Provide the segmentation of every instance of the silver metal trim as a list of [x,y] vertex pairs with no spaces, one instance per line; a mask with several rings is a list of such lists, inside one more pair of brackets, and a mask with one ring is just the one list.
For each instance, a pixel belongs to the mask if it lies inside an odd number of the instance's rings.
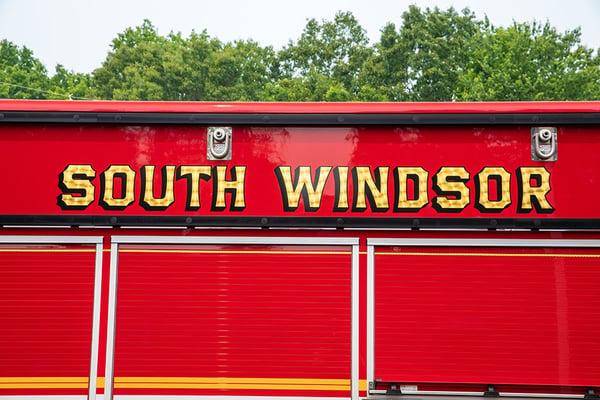
[[103,243],[103,236],[48,236],[18,235],[0,235],[0,243],[5,244],[15,243],[16,244],[99,244]]
[[451,246],[474,247],[562,247],[589,248],[600,247],[600,240],[576,239],[478,239],[474,238],[470,239],[430,238],[425,239],[419,238],[370,238],[366,240],[368,246],[430,246],[447,247]]
[[[210,244],[239,245],[316,245],[320,246],[333,245],[352,246],[351,258],[351,400],[359,399],[359,303],[360,284],[359,257],[359,238],[303,237],[246,237],[212,236],[183,237],[169,236],[111,236],[111,249],[107,336],[104,399],[113,399],[114,359],[115,336],[116,330],[116,311],[118,272],[118,253],[120,244]],[[231,399],[237,396],[134,396],[114,396],[114,400],[123,399],[174,399],[178,400],[193,399]],[[260,396],[256,397],[240,396],[239,399],[267,399],[271,400],[284,399],[294,399],[294,397],[284,397]],[[336,399],[328,397],[328,400]]]
[[[533,127],[531,130],[531,155],[532,161],[557,161],[557,127]],[[541,144],[550,146],[549,150],[543,150]]]
[[45,236],[23,235],[0,235],[0,244],[95,244],[94,285],[91,342],[90,367],[88,387],[88,396],[11,396],[1,397],[4,399],[16,398],[21,399],[59,398],[72,399],[83,399],[96,400],[96,383],[97,379],[100,320],[101,286],[102,276],[103,236]]
[[[207,127],[207,160],[231,160],[232,154],[232,127]],[[223,145],[223,149],[217,150],[217,144]]]
[[88,400],[96,400],[97,382],[98,369],[99,347],[100,321],[101,316],[100,312],[101,298],[102,268],[103,252],[103,243],[96,243],[95,277],[94,286],[93,315],[91,348],[90,369],[90,375],[88,386]]
[[[201,396],[179,395],[116,395],[113,400],[230,400],[228,399],[237,400],[305,400],[305,397],[259,396]],[[26,395],[20,396],[17,395],[13,396],[0,396],[1,400],[87,400],[87,396],[73,395],[60,396],[58,395],[44,395],[36,396]],[[333,397],[311,397],[310,400],[348,400],[347,398]],[[105,400],[105,395],[98,395],[96,400]]]
[[[220,396],[216,395],[212,396],[208,395],[207,396],[199,395],[116,395],[113,400],[306,400],[306,397],[276,396]],[[310,397],[310,400],[348,400],[348,397]]]
[[[584,394],[579,395],[571,394],[556,394],[534,393],[522,393],[500,392],[498,397],[507,398],[511,398],[515,397],[524,398],[557,398],[564,399],[583,398]],[[462,392],[440,391],[420,391],[403,391],[403,394],[410,395],[437,396],[484,396],[484,392]]]
[[116,325],[116,305],[117,285],[118,251],[118,243],[111,243],[110,264],[109,293],[107,323],[106,363],[105,368],[105,376],[104,397],[107,399],[112,399],[113,387],[114,361],[114,353]]
[[14,395],[12,396],[0,396],[0,399],[5,400],[55,400],[53,399],[60,400],[86,400],[89,398],[85,395],[41,395],[37,396],[27,395]]
[[[441,398],[450,398],[453,400],[473,400],[473,398],[480,397],[484,398],[484,392],[463,392],[441,391],[403,391],[402,395],[394,396],[386,395],[386,390],[375,390],[370,392],[370,394],[366,399],[386,399],[401,398],[411,400],[423,400]],[[583,399],[585,395],[567,394],[556,394],[534,393],[522,393],[500,392],[499,397],[507,400],[512,399],[516,399],[520,400],[525,399],[579,399]]]
[[[600,240],[580,239],[491,239],[470,238],[464,239],[441,238],[367,238],[367,361],[367,386],[375,380],[375,351],[374,347],[375,335],[374,315],[375,311],[375,246],[393,246],[464,247],[530,247],[539,248],[543,247],[556,248],[600,248]],[[501,397],[515,397],[584,398],[579,395],[514,393],[501,394]],[[410,391],[402,394],[411,395],[421,395],[430,396],[434,395],[477,396],[478,392],[440,392]],[[367,389],[367,394],[379,394],[380,390],[374,391]]]
[[366,332],[367,340],[367,358],[366,362],[367,372],[367,385],[374,380],[374,332],[375,325],[374,318],[375,293],[374,272],[374,246],[370,244],[367,248],[367,334]]
[[237,237],[227,236],[187,236],[183,237],[165,236],[111,236],[111,243],[128,244],[221,244],[232,245],[236,244],[245,245],[359,245],[359,238],[354,238],[309,237],[247,237],[241,236]]
[[359,296],[360,292],[359,287],[359,281],[360,277],[359,270],[359,243],[352,245],[352,282],[351,309],[352,317],[351,340],[351,349],[352,353],[351,364],[351,396],[352,400],[359,400],[359,325]]

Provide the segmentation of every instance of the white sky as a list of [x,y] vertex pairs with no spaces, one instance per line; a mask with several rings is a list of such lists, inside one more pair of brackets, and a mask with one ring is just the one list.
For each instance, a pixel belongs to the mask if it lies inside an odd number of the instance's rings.
[[0,39],[6,39],[20,46],[28,46],[53,74],[57,62],[76,72],[90,72],[99,67],[110,49],[111,40],[127,28],[140,25],[147,18],[158,28],[161,35],[180,31],[186,38],[193,29],[199,32],[206,29],[209,35],[226,42],[238,39],[254,39],[262,45],[272,45],[277,49],[299,37],[308,19],[332,20],[337,11],[352,11],[373,42],[378,41],[381,28],[389,21],[400,25],[402,13],[413,3],[423,8],[437,6],[443,10],[451,6],[458,10],[468,7],[482,20],[486,14],[494,25],[507,26],[514,20],[519,22],[548,21],[561,32],[581,27],[583,44],[595,49],[600,48],[600,0],[298,0],[292,1],[274,0],[29,0],[0,0]]

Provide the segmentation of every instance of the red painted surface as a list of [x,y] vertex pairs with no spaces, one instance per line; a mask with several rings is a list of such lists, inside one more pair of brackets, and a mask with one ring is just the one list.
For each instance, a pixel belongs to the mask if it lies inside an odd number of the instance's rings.
[[[350,379],[351,342],[351,256],[349,247],[297,246],[136,246],[138,252],[130,253],[131,246],[122,245],[119,257],[115,360],[115,383],[122,377],[176,377],[231,378],[332,379]],[[114,394],[147,393],[142,388],[128,390],[116,388]],[[295,393],[289,390],[267,390],[269,394]],[[337,396],[339,391],[318,393],[323,396]],[[174,389],[178,395],[191,390]],[[208,392],[228,393],[225,388]],[[146,250],[168,251],[158,253]]]
[[[595,126],[558,126],[558,161],[531,162],[531,126],[305,127],[268,127],[234,126],[232,161],[206,161],[206,125],[139,125],[5,124],[0,125],[0,176],[7,195],[0,197],[0,215],[235,216],[417,218],[600,218],[597,158],[600,146]],[[583,387],[600,387],[600,324],[599,257],[583,257],[600,251],[575,249],[494,249],[490,250],[418,248],[424,252],[449,252],[440,256],[376,255],[375,379],[418,384],[421,390],[479,390],[489,383],[504,391],[584,394]],[[115,361],[115,378],[179,377],[350,380],[351,365],[350,322],[350,254],[309,254],[325,247],[183,246],[123,246],[119,258]],[[89,371],[94,253],[0,253],[0,377],[87,377]],[[425,114],[550,113],[600,112],[600,103],[330,104],[177,103],[1,101],[0,111],[191,113],[357,114],[421,113]],[[559,239],[600,239],[598,232],[488,232],[367,230],[109,229],[18,229],[1,227],[0,235],[104,235],[98,377],[104,377],[108,308],[109,248],[112,235],[358,237],[360,241],[359,270],[359,378],[366,380],[366,239],[373,237]],[[318,167],[389,167],[388,211],[334,211],[336,191],[333,173],[328,178],[319,208],[307,212],[302,199],[296,211],[285,211],[275,171],[278,166],[311,167],[313,179]],[[175,180],[175,203],[164,211],[147,211],[140,206],[140,171],[143,165],[200,165],[228,167],[246,166],[245,210],[211,211],[214,178],[200,181],[200,210],[186,211],[187,180]],[[90,164],[95,171],[96,200],[84,210],[62,210],[57,204],[60,174],[68,164]],[[486,214],[475,208],[474,176],[485,167],[504,167],[511,175],[511,205],[500,213]],[[525,166],[544,167],[551,174],[548,198],[555,211],[547,214],[517,212],[516,169]],[[468,170],[469,205],[458,213],[440,213],[431,206],[436,193],[431,178],[441,167],[458,167]],[[135,202],[124,210],[105,210],[99,205],[100,175],[109,165],[129,165],[136,173]],[[394,169],[415,166],[428,170],[428,204],[420,211],[394,212]],[[348,390],[147,388],[115,388],[115,394],[216,395],[349,396]],[[59,388],[0,389],[0,394],[85,394],[88,390]],[[511,253],[491,258],[477,252]],[[556,254],[549,257],[524,257],[530,253]],[[349,202],[353,200],[353,182],[349,175]],[[149,252],[145,250],[180,250],[176,252]],[[259,249],[269,253],[239,253]],[[407,251],[381,247],[378,251]],[[208,252],[184,253],[191,248]],[[477,253],[463,257],[456,252]],[[154,185],[162,184],[158,173]],[[271,250],[291,251],[282,255]],[[226,193],[228,207],[233,199]],[[567,252],[578,257],[559,256]]]
[[[559,248],[555,249],[451,248],[407,247],[397,248],[377,247],[375,258],[375,378],[386,381],[440,383],[462,382],[466,383],[528,385],[594,386],[600,382],[600,340],[597,333],[600,329],[600,297],[598,289],[600,254],[598,250]],[[419,256],[399,254],[421,252]],[[545,257],[531,257],[539,253]]]
[[[88,246],[0,245],[0,378],[17,377],[29,379],[30,384],[42,377],[88,377],[90,366],[95,248]],[[87,387],[77,389],[49,389],[52,393],[73,394],[87,394]],[[22,394],[23,390],[6,388],[0,385],[0,395]],[[83,249],[90,252],[76,252]]]
[[52,101],[36,100],[32,101],[14,100],[0,100],[0,109],[4,111],[48,111],[71,112],[139,112],[192,113],[273,113],[277,114],[290,113],[298,114],[307,113],[321,114],[342,113],[374,113],[378,114],[395,113],[495,113],[578,112],[600,112],[600,102],[516,102],[436,103],[421,102],[417,103],[243,103],[185,102],[85,101]]
[[[550,360],[548,365],[540,366],[540,370],[547,372],[546,384],[539,386],[534,385],[535,379],[518,379],[522,384],[504,385],[494,382],[498,390],[502,392],[541,393],[560,393],[581,394],[585,393],[585,387],[577,386],[558,386],[566,383],[565,376],[572,384],[586,381],[592,386],[598,389],[600,380],[593,374],[597,372],[598,339],[594,332],[598,330],[598,298],[596,270],[598,264],[592,259],[566,259],[564,288],[555,293],[564,293],[566,297],[561,300],[568,307],[549,310],[559,303],[557,299],[553,299],[551,291],[558,288],[556,280],[552,282],[562,267],[553,262],[534,262],[523,267],[523,272],[515,271],[512,287],[519,288],[529,287],[539,293],[522,294],[513,290],[509,291],[506,285],[506,275],[503,270],[514,271],[512,265],[516,264],[512,258],[505,259],[502,267],[494,266],[490,269],[487,257],[480,263],[470,262],[471,274],[465,266],[464,262],[425,266],[421,265],[409,271],[407,267],[394,276],[388,286],[401,285],[409,287],[418,279],[422,282],[419,293],[415,293],[417,288],[410,289],[413,293],[413,305],[424,299],[421,292],[429,293],[432,298],[438,299],[440,307],[444,306],[442,315],[438,315],[438,321],[443,318],[448,324],[436,332],[430,323],[428,333],[435,333],[433,337],[441,343],[448,343],[448,336],[444,337],[442,330],[454,335],[456,342],[446,348],[447,354],[455,356],[461,348],[465,353],[457,355],[472,358],[485,342],[485,336],[477,341],[469,341],[462,337],[456,338],[459,327],[449,324],[452,316],[460,316],[460,307],[452,310],[448,307],[452,305],[467,305],[485,317],[486,307],[501,306],[491,323],[498,333],[502,327],[502,313],[506,310],[511,310],[509,300],[513,299],[512,306],[516,307],[517,301],[527,296],[529,302],[522,302],[523,307],[517,308],[516,316],[521,318],[522,325],[514,325],[515,332],[504,326],[504,335],[499,339],[505,339],[508,344],[513,344],[508,336],[516,332],[532,332],[530,336],[515,336],[516,339],[528,340],[530,344],[528,349],[521,341],[520,346],[531,355],[540,355],[539,345],[548,349],[548,353],[543,354],[544,360]],[[333,237],[360,237],[361,251],[365,251],[364,244],[367,238],[384,237],[409,238],[446,238],[522,239],[526,240],[539,239],[600,239],[595,232],[472,232],[396,231],[374,230],[370,231],[290,230],[231,230],[223,231],[191,229],[180,230],[161,229],[21,229],[3,229],[2,234],[19,235],[75,235],[105,235],[105,249],[110,241],[110,235],[166,235],[175,237],[192,235],[207,236],[226,233],[232,236],[263,236],[267,237],[288,236]],[[412,374],[415,382],[404,381],[408,376],[397,374],[392,369],[387,378],[400,380],[407,383],[416,383],[421,390],[445,390],[476,391],[485,390],[487,384],[473,384],[473,376],[481,378],[484,373],[491,379],[494,369],[482,371],[478,370],[470,377],[465,374],[464,366],[452,366],[452,368],[425,371],[423,375]],[[422,356],[436,362],[438,366],[444,363],[451,364],[446,360],[435,360],[437,347],[424,344],[429,339],[418,326],[415,331],[415,323],[410,323],[410,318],[428,318],[413,311],[407,312],[406,307],[400,307],[389,314],[397,317],[396,322],[387,326],[389,335],[395,336],[397,343],[413,343],[415,349],[427,351]],[[366,294],[365,290],[366,274],[366,259],[362,253],[360,259],[361,282],[360,310],[361,341],[365,340],[366,312]],[[423,283],[434,282],[442,277],[462,289],[469,288],[469,282],[473,282],[472,286],[476,286],[477,291],[456,296],[449,303],[442,293],[455,293],[459,290],[450,287],[440,286],[440,294]],[[513,360],[507,361],[504,351],[514,354],[514,347],[506,347],[496,359],[505,363],[500,365],[491,358],[482,358],[478,361],[485,361],[507,374],[495,377],[504,379],[514,377],[518,368],[507,372],[506,368]],[[85,393],[84,389],[69,390],[44,388],[40,389],[2,390],[2,394],[52,394]],[[156,394],[198,394],[198,390],[177,389],[174,393],[173,389],[118,389],[119,393]],[[140,313],[137,330],[130,331],[143,337],[143,329],[156,329],[152,310],[147,313]],[[541,296],[548,296],[550,305],[546,313],[527,313],[525,307]],[[107,318],[106,307],[102,307],[101,340],[99,376],[104,377],[104,359],[105,323]],[[292,394],[307,397],[318,395],[347,396],[348,392],[282,391],[276,393],[283,396]],[[102,299],[104,305],[108,296],[108,252],[105,252]],[[267,392],[258,390],[238,390],[234,394],[243,395],[276,395],[272,389]],[[360,378],[365,379],[366,358],[364,344],[360,351]],[[161,299],[146,295],[151,308],[160,310]],[[406,366],[406,358],[415,356],[409,352],[404,352],[395,361],[401,366]],[[558,335],[554,340],[557,347],[552,347],[552,335],[557,335],[559,326],[570,329],[561,333],[563,341],[558,342]],[[506,303],[500,304],[490,295],[496,291],[505,295]],[[415,363],[403,369],[404,374],[414,366],[423,371],[423,360],[415,359]],[[521,368],[524,377],[535,378],[536,370]],[[130,258],[134,263],[130,265],[130,272],[141,271],[144,267],[137,265],[135,258]],[[435,374],[446,383],[441,382],[423,383],[424,378],[435,378]],[[157,345],[162,351],[167,352],[164,345],[147,341],[143,345],[133,344],[139,346]],[[192,284],[188,282],[188,290],[180,292],[190,299],[194,293],[189,288]],[[141,274],[128,277],[130,284],[147,275]],[[396,297],[402,299],[407,295],[399,289],[394,288]],[[123,348],[122,344],[117,348],[116,361],[121,363],[120,355]],[[592,250],[579,250],[567,249],[571,253],[592,253]],[[147,257],[148,265],[159,264],[163,261],[153,261],[155,257]],[[476,293],[482,297],[476,301],[469,302],[469,297]],[[203,394],[222,394],[222,391],[204,390]],[[563,249],[545,250],[538,249],[537,252],[561,252]],[[567,364],[559,362],[565,358],[566,351],[571,361]],[[133,362],[129,364],[130,372],[135,372],[136,364]],[[523,362],[528,366],[538,361],[527,359]],[[536,329],[530,325],[536,323],[547,330]],[[482,331],[491,329],[485,323],[480,326]],[[309,367],[312,372],[323,375],[317,368]],[[399,277],[411,278],[411,282],[402,282]],[[145,361],[151,357],[147,353],[141,353]],[[117,336],[123,325],[117,322]],[[258,374],[262,369],[262,364],[254,369]],[[397,269],[398,264],[391,261],[390,266]],[[122,253],[130,257],[140,253]],[[323,267],[319,258],[315,255],[319,267]],[[166,313],[158,313],[163,318],[169,318]],[[582,365],[584,359],[588,363],[589,369]],[[376,377],[381,371],[381,367],[376,367]],[[472,324],[476,322],[465,319],[465,324]],[[137,322],[131,321],[129,326],[134,328]],[[178,272],[186,271],[183,267],[173,271]],[[253,347],[255,342],[248,342],[247,347]],[[500,252],[505,250],[494,248],[492,252]],[[160,272],[156,271],[146,278],[148,279]],[[529,319],[537,316],[537,320],[529,323]],[[151,366],[157,367],[156,362],[149,361]],[[390,249],[381,246],[377,251]],[[83,376],[88,376],[82,365]],[[437,249],[426,248],[425,251],[434,251]],[[119,299],[119,308],[123,299],[121,295]],[[513,249],[507,251],[514,254],[517,250]],[[556,323],[551,323],[553,313]],[[422,264],[426,258],[418,258]],[[430,304],[429,311],[436,310]],[[563,322],[558,326],[559,316]],[[269,352],[268,357],[277,357]],[[98,393],[102,393],[103,388],[99,387]],[[350,368],[348,358],[346,368]],[[70,367],[70,361],[64,364]],[[446,375],[441,378],[441,371]],[[376,341],[377,347],[382,343]],[[458,272],[455,277],[453,271]],[[312,268],[310,262],[308,268]]]
[[[199,216],[363,217],[476,218],[600,218],[600,211],[593,199],[600,196],[600,186],[596,184],[597,155],[600,150],[600,140],[594,127],[565,127],[558,130],[558,160],[554,162],[531,161],[530,127],[362,128],[266,128],[234,127],[233,156],[231,161],[206,161],[206,128],[198,126],[50,126],[23,125],[19,126],[3,126],[0,132],[0,163],[4,185],[20,196],[3,196],[0,200],[0,215],[92,215]],[[370,167],[372,172],[379,166],[388,167],[388,210],[374,212],[372,206],[357,212],[352,211],[353,191],[352,175],[348,174],[349,210],[335,211],[336,189],[333,171],[329,174],[318,209],[306,212],[303,199],[295,211],[286,211],[275,171],[278,166],[290,166],[293,172],[299,166],[310,166],[313,178],[318,168],[324,166]],[[143,165],[155,165],[155,195],[159,198],[162,181],[159,171],[165,165],[188,165],[227,166],[227,180],[231,180],[231,167],[246,166],[244,190],[246,205],[244,210],[231,211],[232,196],[225,194],[226,210],[211,211],[214,178],[199,181],[200,209],[186,212],[187,179],[179,179],[174,182],[175,202],[164,211],[147,211],[140,205],[141,169]],[[61,210],[56,199],[63,192],[59,186],[59,174],[70,164],[90,164],[97,174],[92,181],[95,187],[95,200],[84,210]],[[471,176],[467,182],[470,204],[458,213],[437,212],[431,204],[437,195],[432,181],[439,168],[464,166]],[[504,167],[511,175],[511,205],[497,213],[482,213],[475,207],[476,193],[474,178],[485,167]],[[541,214],[536,209],[520,214],[517,209],[518,199],[517,168],[524,166],[544,167],[550,174],[550,190],[546,198],[555,211]],[[395,196],[394,168],[419,166],[428,171],[428,205],[417,211],[394,212]],[[101,188],[100,175],[111,165],[129,165],[135,172],[135,202],[123,210],[106,210],[99,205]],[[492,199],[495,185],[491,183]],[[115,185],[121,187],[117,178]]]

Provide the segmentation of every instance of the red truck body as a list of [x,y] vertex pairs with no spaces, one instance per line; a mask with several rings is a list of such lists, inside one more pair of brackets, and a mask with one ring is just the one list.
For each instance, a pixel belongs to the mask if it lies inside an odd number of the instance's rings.
[[382,396],[551,396],[594,399],[600,386],[600,210],[595,201],[600,197],[600,103],[528,103],[304,104],[0,101],[0,398],[163,399],[240,398],[362,398]]

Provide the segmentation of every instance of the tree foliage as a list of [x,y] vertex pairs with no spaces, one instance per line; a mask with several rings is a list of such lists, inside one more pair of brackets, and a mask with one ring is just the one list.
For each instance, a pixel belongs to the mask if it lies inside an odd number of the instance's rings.
[[52,77],[29,48],[18,46],[6,40],[0,41],[0,98],[36,98],[43,99],[88,98],[114,100],[239,101],[514,101],[537,100],[600,100],[600,56],[598,51],[582,46],[580,29],[560,33],[547,22],[514,22],[510,27],[494,27],[487,19],[479,20],[468,8],[461,11],[422,8],[412,5],[402,14],[397,24],[389,23],[382,28],[378,42],[370,45],[366,32],[351,12],[338,12],[331,21],[310,19],[297,40],[291,41],[279,51],[248,39],[225,43],[203,31],[193,32],[187,37],[172,32],[165,36],[147,19],[141,26],[128,28],[113,39],[111,49],[100,67],[91,74],[79,74],[57,65]]
[[580,44],[580,30],[574,30],[561,34],[548,23],[542,25],[535,23],[515,23],[507,28],[496,28],[487,24],[477,40],[477,44],[473,50],[468,65],[457,86],[456,100],[469,101],[586,100],[600,98],[600,58],[589,49]]
[[[0,41],[0,98],[25,99],[42,99],[46,98],[46,92],[49,88],[49,81],[46,70],[43,64],[33,56],[33,52],[26,47],[21,48],[6,40]],[[33,88],[36,90],[30,90],[27,88]]]
[[84,98],[90,94],[91,80],[89,74],[81,74],[66,70],[62,65],[57,64],[55,76],[49,77],[45,66],[34,56],[32,51],[26,47],[20,48],[16,45],[6,40],[0,40],[0,98],[17,99],[55,99]]
[[101,68],[93,72],[95,96],[108,99],[133,100],[173,100],[190,101],[211,100],[248,101],[257,99],[271,77],[271,66],[274,62],[275,54],[271,47],[264,48],[252,41],[240,41],[225,44],[203,32],[199,34],[194,32],[186,40],[179,34],[172,33],[165,37],[159,35],[157,30],[148,20],[142,26],[128,29],[113,40],[112,48]]

